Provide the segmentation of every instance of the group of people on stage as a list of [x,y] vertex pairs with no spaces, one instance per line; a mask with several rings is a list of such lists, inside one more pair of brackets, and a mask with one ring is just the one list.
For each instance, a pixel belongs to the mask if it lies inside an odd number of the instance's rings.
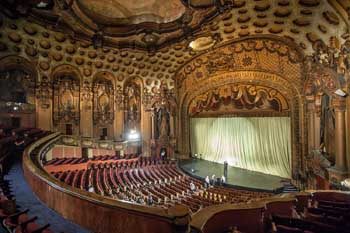
[[[214,174],[213,174],[210,179],[209,176],[206,176],[205,181],[205,187],[208,188],[211,186],[217,185],[224,185],[226,183],[227,179],[227,173],[228,165],[227,161],[224,161],[224,174],[222,175],[220,179],[216,179],[216,175]],[[193,182],[191,180],[190,184],[190,188],[191,192],[195,192],[196,188]],[[195,171],[193,167],[191,170],[191,172],[193,172]]]
[[216,179],[215,174],[212,175],[210,180],[209,176],[206,176],[205,181],[206,188],[210,188],[208,187],[213,186],[217,184],[217,181],[219,185],[224,185],[226,183],[227,177],[227,172],[228,164],[226,160],[224,163],[224,173],[219,180]]

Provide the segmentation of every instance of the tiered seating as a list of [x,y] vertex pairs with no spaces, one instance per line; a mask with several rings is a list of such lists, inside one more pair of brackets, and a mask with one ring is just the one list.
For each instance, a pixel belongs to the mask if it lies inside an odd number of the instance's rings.
[[28,209],[21,211],[18,210],[14,200],[11,198],[13,197],[10,193],[9,182],[3,179],[3,176],[0,176],[0,217],[2,221],[3,225],[7,230],[9,232],[24,233],[49,233],[53,232],[49,229],[49,224],[42,226],[35,222],[39,217],[29,217],[28,214],[29,210]]
[[44,136],[48,133],[39,129],[25,128],[8,128],[4,127],[0,129],[0,158],[1,162],[0,181],[0,218],[3,222],[3,226],[10,232],[14,232],[19,233],[23,232],[30,233],[49,233],[53,231],[48,230],[49,224],[42,226],[35,222],[39,217],[29,217],[28,214],[29,210],[27,209],[22,211],[18,210],[15,202],[12,198],[9,182],[3,178],[3,175],[9,167],[12,160],[12,157],[15,151],[20,152],[28,145],[39,138]]
[[[53,172],[51,174],[61,181],[69,185],[86,190],[92,185],[96,193],[112,198],[124,200],[143,204],[148,202],[151,195],[154,204],[163,207],[168,207],[180,203],[188,205],[192,211],[196,211],[203,207],[223,203],[237,203],[246,202],[253,199],[266,197],[272,194],[266,193],[237,190],[221,187],[211,187],[206,189],[203,182],[186,175],[179,170],[174,162],[168,161],[157,160],[150,158],[140,157],[136,160],[117,160],[109,161],[116,156],[99,156],[101,162],[90,164],[86,170],[63,171]],[[67,158],[48,163],[56,166],[64,165],[68,163],[74,164],[76,160]],[[190,191],[190,184],[192,181],[196,188],[195,192]],[[93,161],[98,161],[96,156]]]
[[48,132],[40,130],[42,129],[22,128],[0,127],[0,173],[5,174],[11,162],[11,155],[15,152],[20,152],[28,145],[39,138],[46,135]]
[[304,212],[300,213],[300,217],[295,217],[291,218],[286,216],[276,215],[271,216],[273,225],[272,226],[272,232],[280,232],[284,233],[286,232],[290,233],[294,232],[307,233],[317,232],[330,233],[335,233],[340,232],[345,233],[350,232],[350,203],[346,202],[338,201],[318,200],[320,201],[315,201],[311,207],[311,201],[307,208],[305,208]]

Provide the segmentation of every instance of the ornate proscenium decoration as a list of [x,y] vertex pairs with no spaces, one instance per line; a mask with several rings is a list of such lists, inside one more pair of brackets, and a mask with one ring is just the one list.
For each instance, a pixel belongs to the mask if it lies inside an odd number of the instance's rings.
[[227,85],[209,91],[198,96],[193,100],[189,110],[191,115],[194,116],[204,112],[217,112],[221,110],[226,113],[231,112],[239,112],[259,110],[259,112],[264,111],[281,113],[289,111],[288,103],[283,95],[278,91],[274,89],[262,86],[241,84]]

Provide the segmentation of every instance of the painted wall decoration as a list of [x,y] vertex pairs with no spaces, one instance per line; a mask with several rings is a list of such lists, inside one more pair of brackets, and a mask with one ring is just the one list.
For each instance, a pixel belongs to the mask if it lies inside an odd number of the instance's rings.
[[139,85],[137,83],[133,82],[128,82],[130,83],[127,83],[124,89],[125,109],[125,118],[124,116],[125,122],[125,131],[128,132],[131,130],[139,131],[140,129],[141,113],[141,89]]
[[93,87],[93,121],[95,125],[101,125],[112,124],[114,119],[114,90],[112,81],[105,78],[102,78],[98,77],[94,80]]
[[70,123],[77,125],[79,124],[80,116],[80,84],[79,79],[71,75],[63,74],[65,75],[58,75],[54,78],[53,83],[53,93],[54,97],[53,108],[53,121],[55,125],[59,124],[63,124]]

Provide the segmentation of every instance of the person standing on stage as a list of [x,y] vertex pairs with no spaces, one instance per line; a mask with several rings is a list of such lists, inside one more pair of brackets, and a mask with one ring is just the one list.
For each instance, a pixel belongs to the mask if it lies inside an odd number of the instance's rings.
[[227,161],[224,161],[224,175],[227,180],[227,173],[228,165]]
[[211,178],[212,180],[212,184],[214,187],[215,183],[215,174],[213,174]]
[[226,179],[224,175],[222,175],[221,179],[221,183],[222,187],[226,182]]
[[205,181],[206,188],[209,188],[210,185],[210,181],[209,176],[206,176]]

